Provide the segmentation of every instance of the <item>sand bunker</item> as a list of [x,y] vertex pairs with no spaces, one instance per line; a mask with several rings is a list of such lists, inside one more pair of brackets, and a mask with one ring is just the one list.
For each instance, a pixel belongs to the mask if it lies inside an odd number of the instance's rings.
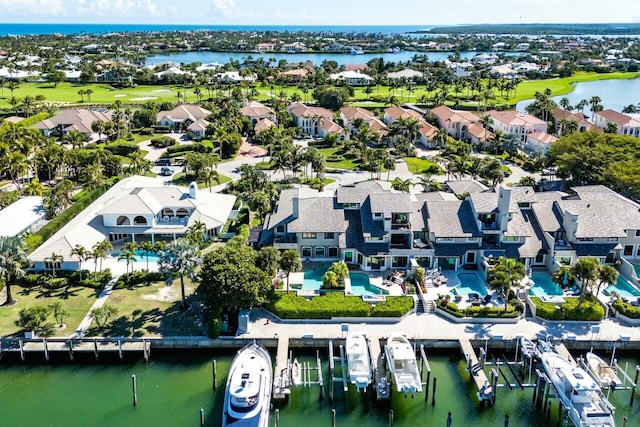
[[134,101],[143,101],[159,99],[156,97],[139,97],[137,98],[132,98],[129,100]]
[[129,95],[124,94],[119,94],[114,96],[116,98],[125,97]]
[[167,92],[171,92],[171,90],[169,89],[159,89],[155,90],[152,90],[151,93],[158,93]]

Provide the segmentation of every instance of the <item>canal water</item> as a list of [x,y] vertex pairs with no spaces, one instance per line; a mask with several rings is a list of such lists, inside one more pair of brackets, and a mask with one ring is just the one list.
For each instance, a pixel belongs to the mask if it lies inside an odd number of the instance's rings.
[[[98,362],[88,359],[69,363],[63,355],[50,364],[44,364],[40,355],[28,355],[27,363],[3,360],[0,370],[0,426],[199,426],[199,408],[205,409],[205,425],[220,426],[226,376],[233,354],[228,352],[194,352],[162,353],[155,351],[148,366],[141,360],[122,361],[103,358]],[[557,419],[557,403],[552,406],[550,419],[535,411],[532,401],[533,390],[499,389],[495,409],[487,405],[480,408],[475,396],[476,390],[465,370],[466,365],[457,350],[427,352],[432,370],[431,379],[437,378],[435,405],[432,404],[432,387],[426,403],[422,394],[406,398],[394,392],[389,403],[376,403],[372,393],[362,395],[351,389],[345,394],[337,387],[333,405],[329,404],[327,388],[321,401],[318,386],[294,388],[288,402],[280,405],[280,427],[331,426],[331,408],[336,409],[336,427],[365,426],[389,426],[389,410],[394,412],[394,426],[446,426],[447,412],[452,412],[452,426],[494,427],[503,425],[505,415],[509,414],[512,427],[538,427],[555,426]],[[623,416],[628,418],[627,427],[640,426],[640,396],[636,396],[633,408],[628,407],[630,391],[619,391],[610,397],[616,408],[617,425],[621,427]],[[132,404],[131,377],[134,373],[137,378],[138,406]],[[302,362],[315,363],[315,353],[294,354]],[[212,387],[212,358],[217,360],[217,390]],[[621,356],[621,363],[628,362],[631,367],[640,362],[640,357]],[[328,378],[328,363],[323,363],[324,378]],[[274,411],[271,412],[270,427],[275,425]],[[320,357],[326,361],[326,350]]]

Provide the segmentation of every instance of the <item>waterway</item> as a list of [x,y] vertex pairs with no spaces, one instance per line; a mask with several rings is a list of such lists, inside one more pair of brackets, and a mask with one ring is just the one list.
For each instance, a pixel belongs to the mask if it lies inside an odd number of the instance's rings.
[[[228,352],[202,351],[198,352],[162,353],[156,351],[149,366],[137,359],[123,362],[115,360],[65,362],[66,357],[60,355],[57,364],[43,364],[42,355],[28,355],[27,363],[16,361],[9,363],[5,357],[0,368],[0,393],[3,397],[0,409],[0,426],[178,426],[199,426],[199,408],[205,409],[205,425],[220,426],[225,381],[232,355]],[[432,370],[432,379],[437,378],[435,405],[432,405],[432,389],[427,403],[423,393],[409,399],[394,393],[390,403],[376,403],[371,393],[363,396],[351,389],[346,395],[337,386],[334,404],[330,404],[326,395],[320,400],[318,387],[300,387],[292,391],[289,402],[280,407],[280,427],[331,426],[331,408],[336,409],[336,425],[340,427],[363,426],[388,426],[389,409],[394,411],[394,426],[445,426],[448,411],[453,413],[453,426],[495,427],[503,424],[505,415],[510,415],[511,427],[544,427],[554,425],[557,419],[557,403],[552,406],[550,420],[535,411],[532,402],[532,390],[500,389],[495,409],[488,406],[479,407],[475,396],[476,390],[465,371],[465,363],[457,350],[443,351],[427,351]],[[628,427],[640,425],[640,396],[636,396],[633,408],[629,409],[629,391],[619,391],[610,397],[616,408],[617,425],[621,427],[623,416],[628,417]],[[134,373],[137,377],[138,405],[134,408],[132,402],[131,377]],[[212,390],[212,358],[218,361],[217,391]],[[294,355],[302,362],[315,363],[315,352],[299,353]],[[640,362],[640,356],[629,357],[622,355],[621,363],[629,362],[630,366]],[[328,365],[323,363],[324,378],[328,378]],[[499,357],[501,353],[489,351],[489,356]],[[275,426],[273,410],[269,426]],[[321,359],[326,360],[326,351],[321,351]]]
[[[594,96],[599,96],[604,109],[612,109],[618,111],[631,104],[637,105],[640,104],[640,78],[622,79],[602,80],[576,83],[572,92],[565,95],[556,96],[552,98],[558,104],[563,97],[567,97],[572,105],[575,105],[584,99],[589,100]],[[530,99],[517,103],[516,108],[519,111],[524,111],[525,107],[534,101]],[[583,112],[587,115],[591,115],[588,105]]]
[[[321,64],[323,60],[336,61],[339,65],[352,64],[364,64],[374,58],[382,57],[385,62],[403,62],[410,61],[416,55],[427,55],[429,61],[443,61],[456,52],[432,52],[401,51],[397,53],[366,53],[357,55],[336,53],[287,53],[269,52],[264,54],[247,52],[224,52],[192,51],[150,56],[147,60],[146,65],[154,65],[168,61],[187,64],[195,62],[227,64],[231,59],[242,62],[250,55],[253,59],[262,58],[267,61],[274,57],[278,61],[283,59],[290,63],[310,61],[317,65]],[[482,52],[472,51],[459,52],[462,59],[470,59]],[[518,55],[518,53],[504,52],[506,56]]]

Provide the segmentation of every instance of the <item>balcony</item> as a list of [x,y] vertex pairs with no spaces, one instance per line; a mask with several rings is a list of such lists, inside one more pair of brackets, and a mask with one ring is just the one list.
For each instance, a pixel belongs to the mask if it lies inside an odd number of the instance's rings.
[[409,221],[405,221],[403,222],[392,222],[391,226],[391,230],[401,230],[410,231],[411,229],[411,225]]
[[294,234],[287,234],[285,235],[279,235],[275,236],[274,241],[274,243],[279,244],[287,244],[292,243],[297,244],[297,236]]

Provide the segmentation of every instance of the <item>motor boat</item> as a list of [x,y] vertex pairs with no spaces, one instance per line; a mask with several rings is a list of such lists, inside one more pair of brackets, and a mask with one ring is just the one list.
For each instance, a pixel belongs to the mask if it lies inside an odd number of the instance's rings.
[[595,377],[602,387],[613,388],[615,389],[616,385],[623,383],[619,378],[614,368],[593,352],[588,352],[585,357],[586,359],[587,365],[590,371]]
[[361,333],[355,332],[349,332],[346,339],[346,353],[350,382],[355,385],[358,391],[364,391],[372,381],[372,372],[368,348],[366,338]]
[[537,357],[538,351],[536,344],[531,340],[523,336],[521,336],[519,340],[520,347],[525,359],[529,359]]
[[222,427],[243,427],[247,426],[268,427],[272,384],[272,367],[271,358],[267,350],[262,346],[256,343],[251,343],[239,350],[232,362],[226,385],[222,422]]
[[404,335],[396,334],[392,334],[388,337],[385,350],[387,358],[387,363],[389,371],[393,374],[393,379],[397,391],[405,394],[418,392],[422,392],[421,376],[416,361],[415,353],[409,341]]
[[361,47],[353,46],[355,47],[351,47],[350,53],[353,55],[359,55],[364,54],[364,52]]
[[294,359],[294,360],[291,366],[291,383],[295,386],[299,386],[302,382],[301,367],[297,359]]
[[596,382],[584,369],[574,366],[565,357],[553,352],[542,352],[541,358],[544,368],[556,391],[557,397],[566,409],[569,417],[576,427],[616,427],[613,413],[615,409],[602,394],[600,387]]

